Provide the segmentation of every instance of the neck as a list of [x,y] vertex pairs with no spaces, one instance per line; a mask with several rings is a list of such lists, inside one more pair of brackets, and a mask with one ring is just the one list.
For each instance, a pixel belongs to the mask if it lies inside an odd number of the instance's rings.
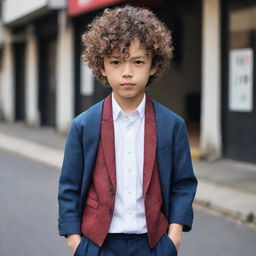
[[124,113],[128,114],[130,113],[138,107],[142,100],[144,96],[144,93],[135,98],[121,98],[117,96],[114,92],[113,95],[115,99]]

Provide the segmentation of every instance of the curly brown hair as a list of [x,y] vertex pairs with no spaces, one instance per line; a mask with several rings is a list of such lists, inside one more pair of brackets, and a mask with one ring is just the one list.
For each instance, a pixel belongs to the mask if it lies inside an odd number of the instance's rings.
[[157,65],[157,70],[155,74],[149,78],[148,85],[164,71],[168,67],[170,59],[171,59],[173,50],[171,33],[163,23],[148,9],[127,5],[123,7],[116,7],[112,9],[105,9],[102,15],[95,18],[88,26],[88,31],[82,34],[82,41],[84,48],[82,59],[92,70],[95,76],[106,85],[108,85],[107,79],[102,75],[101,71],[104,67],[104,57],[110,56],[114,49],[117,49],[127,57],[129,47],[134,39],[139,39],[144,46],[148,54],[152,55],[152,66]]

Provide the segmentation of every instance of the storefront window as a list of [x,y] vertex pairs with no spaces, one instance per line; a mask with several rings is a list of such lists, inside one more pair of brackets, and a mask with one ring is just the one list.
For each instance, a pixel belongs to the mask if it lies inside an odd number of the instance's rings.
[[256,5],[253,7],[249,7],[236,10],[232,10],[230,14],[230,48],[232,49],[252,47],[254,34],[256,30]]
[[254,36],[256,28],[256,6],[254,6],[231,11],[230,16],[230,41],[229,64],[229,109],[230,111],[251,112],[253,109],[253,77],[254,43]]
[[226,32],[226,27],[224,27],[222,35],[223,39],[222,43],[223,47],[222,75],[223,79],[222,88],[222,115],[223,113],[222,124],[223,152],[224,156],[235,160],[246,161],[255,163],[256,147],[255,149],[256,135],[255,131],[256,121],[256,93],[255,80],[256,32],[256,4],[254,0],[249,0],[245,1],[239,0],[229,0],[226,4],[227,12],[224,12],[223,19],[224,25],[227,20],[227,35]]

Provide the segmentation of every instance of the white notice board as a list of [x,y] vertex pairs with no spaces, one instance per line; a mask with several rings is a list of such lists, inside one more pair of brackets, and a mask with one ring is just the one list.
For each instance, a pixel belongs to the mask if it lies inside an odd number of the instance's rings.
[[253,50],[250,48],[246,48],[242,49],[234,49],[230,51],[229,66],[229,111],[250,112],[253,110]]

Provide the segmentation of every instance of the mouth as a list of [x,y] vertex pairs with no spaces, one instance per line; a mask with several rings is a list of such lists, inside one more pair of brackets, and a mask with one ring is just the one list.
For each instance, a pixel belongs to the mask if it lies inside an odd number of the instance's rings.
[[126,87],[131,87],[135,85],[136,84],[130,83],[122,83],[121,86]]

